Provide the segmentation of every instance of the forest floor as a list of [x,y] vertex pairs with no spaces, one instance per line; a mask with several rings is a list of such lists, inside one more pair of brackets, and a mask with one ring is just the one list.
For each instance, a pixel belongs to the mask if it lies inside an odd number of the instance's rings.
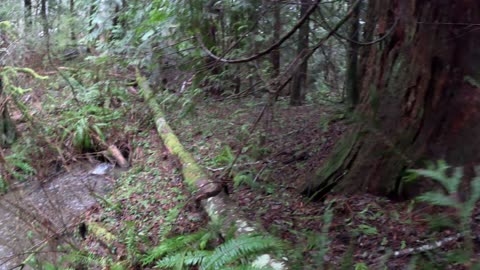
[[[341,266],[353,265],[358,269],[418,269],[414,266],[422,265],[422,269],[468,269],[468,263],[454,264],[449,263],[462,254],[462,239],[458,237],[458,223],[456,214],[448,209],[417,204],[413,201],[396,202],[365,194],[349,196],[332,195],[320,201],[312,201],[299,194],[299,188],[328,155],[337,139],[349,128],[343,114],[332,106],[314,105],[291,107],[283,100],[259,122],[255,132],[250,129],[264,106],[254,98],[250,100],[233,100],[220,102],[209,100],[198,101],[192,114],[182,117],[180,111],[169,111],[170,121],[181,141],[203,167],[215,178],[219,180],[239,149],[244,149],[233,170],[234,180],[227,182],[230,195],[251,220],[259,222],[271,234],[287,241],[291,245],[290,258],[293,269],[319,269],[322,265],[329,269],[350,269]],[[142,253],[151,246],[155,246],[162,237],[191,233],[207,225],[207,217],[189,200],[192,196],[182,182],[179,162],[166,151],[150,123],[132,141],[134,149],[132,156],[133,169],[118,181],[110,202],[89,212],[88,219],[92,222],[101,222],[110,232],[123,232],[127,239],[114,239],[115,253],[118,258],[131,256],[128,237],[135,234],[148,239],[148,246],[137,247],[137,252]],[[473,216],[474,222],[472,228],[478,253],[480,226],[480,211],[478,206]],[[92,237],[84,243],[100,255],[105,255],[109,250],[98,244],[98,238]],[[318,254],[322,249],[329,251],[319,259]],[[422,253],[417,248],[433,249]],[[333,215],[329,221],[327,208]],[[441,243],[441,247],[436,247],[435,243]],[[322,232],[328,231],[327,238]]]
[[[339,104],[314,104],[292,107],[281,97],[272,110],[267,110],[258,124],[254,124],[264,108],[264,101],[260,98],[227,99],[220,101],[207,97],[198,100],[187,111],[179,109],[179,104],[167,104],[166,114],[180,141],[213,178],[219,181],[240,150],[243,150],[232,170],[233,175],[227,183],[230,195],[247,217],[261,224],[271,234],[285,240],[290,246],[287,254],[293,269],[351,269],[352,264],[357,269],[428,269],[469,269],[469,262],[451,264],[464,254],[463,238],[457,236],[459,229],[458,213],[450,209],[418,204],[413,200],[398,202],[366,194],[347,196],[333,194],[314,202],[299,193],[301,186],[312,177],[315,171],[327,158],[335,143],[349,127],[348,118]],[[84,219],[89,225],[89,233],[84,241],[78,238],[91,261],[101,261],[103,257],[115,261],[133,260],[159,244],[161,240],[172,236],[189,234],[207,226],[207,216],[191,201],[192,195],[182,180],[181,165],[163,146],[146,105],[136,96],[135,101],[126,118],[113,123],[119,133],[112,137],[126,137],[131,148],[129,157],[132,165],[130,170],[119,175],[113,184],[111,194],[101,199],[99,204],[88,211]],[[472,216],[472,233],[477,254],[480,258],[480,208],[478,204]],[[139,262],[134,262],[138,269],[148,269]],[[31,107],[43,107],[40,103]]]
[[[383,265],[390,269],[406,269],[411,260],[413,265],[433,260],[432,269],[457,269],[467,269],[468,263],[464,265],[449,265],[449,261],[460,255],[451,250],[462,251],[462,241],[456,238],[458,231],[457,217],[451,209],[441,208],[417,204],[413,201],[396,202],[367,194],[360,194],[351,196],[333,195],[316,202],[299,194],[300,189],[329,154],[334,144],[348,128],[347,120],[338,106],[326,105],[311,105],[291,107],[284,101],[280,101],[258,126],[257,135],[265,136],[263,140],[250,133],[243,137],[241,132],[254,123],[263,107],[263,104],[233,101],[226,103],[209,101],[198,107],[200,114],[191,121],[174,121],[180,138],[196,156],[197,160],[214,174],[218,174],[222,171],[211,167],[211,161],[224,155],[225,144],[231,149],[248,148],[245,160],[236,163],[240,166],[233,171],[240,174],[251,173],[251,178],[234,188],[230,185],[231,195],[250,219],[259,221],[267,231],[294,244],[296,249],[305,256],[301,258],[304,264],[302,269],[317,269],[321,260],[332,269],[338,269],[351,256],[354,263],[364,263],[371,269],[381,269]],[[328,254],[322,258],[316,258],[325,222],[325,210],[329,204],[333,212],[333,219],[328,228]],[[475,208],[472,227],[478,249],[480,242],[480,207]],[[430,252],[423,253],[416,250],[406,250],[420,247],[434,249]],[[432,247],[437,240],[442,242],[442,248]],[[391,255],[396,251],[403,251],[397,255]]]

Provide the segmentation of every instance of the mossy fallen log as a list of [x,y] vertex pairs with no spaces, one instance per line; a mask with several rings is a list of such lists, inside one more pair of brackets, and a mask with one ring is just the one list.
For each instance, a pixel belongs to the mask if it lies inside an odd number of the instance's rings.
[[[246,219],[244,214],[238,210],[238,206],[222,191],[218,192],[220,183],[213,181],[209,177],[194,159],[190,153],[185,149],[165,119],[164,114],[154,96],[147,79],[137,70],[136,76],[138,84],[149,107],[154,114],[157,131],[165,146],[171,154],[177,156],[182,165],[182,172],[184,180],[192,190],[202,194],[217,194],[213,196],[196,197],[201,199],[198,201],[204,209],[212,222],[222,224],[222,234],[226,235],[230,232],[233,225],[235,229],[234,235],[237,237],[241,235],[256,233],[265,233],[261,226]],[[288,269],[283,261],[278,260],[269,255],[262,255],[255,262],[256,266],[260,265],[278,270]]]

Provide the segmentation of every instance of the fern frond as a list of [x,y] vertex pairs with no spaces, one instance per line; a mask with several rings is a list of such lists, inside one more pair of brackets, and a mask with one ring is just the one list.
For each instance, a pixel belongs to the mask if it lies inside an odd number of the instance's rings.
[[183,235],[176,237],[164,240],[161,244],[150,251],[145,257],[141,259],[142,265],[146,265],[150,264],[159,259],[167,254],[172,253],[185,248],[189,244],[199,241],[208,232],[204,231],[199,231],[199,232],[187,235]]
[[72,252],[62,257],[62,260],[73,263],[86,266],[104,266],[108,264],[106,258],[97,256],[91,253],[77,252]]
[[215,157],[213,161],[218,165],[228,165],[233,161],[235,157],[232,150],[229,146],[225,146],[222,150],[222,151],[219,155]]
[[138,240],[138,233],[134,223],[130,221],[128,222],[127,220],[126,224],[128,228],[125,239],[126,241],[127,252],[128,260],[131,262],[135,260],[139,253],[138,246],[137,248]]
[[184,266],[190,266],[199,265],[203,262],[206,257],[211,256],[212,252],[211,251],[197,250],[199,251],[187,252],[181,252],[168,256],[157,262],[156,267],[161,269],[168,268],[175,268],[180,269]]
[[457,191],[463,175],[461,168],[456,168],[453,173],[452,177],[449,177],[446,172],[450,168],[445,161],[439,160],[437,164],[432,166],[427,169],[423,169],[409,170],[409,171],[425,177],[429,178],[438,182],[446,189],[449,194],[455,193]]
[[215,269],[224,269],[227,265],[231,263],[247,257],[250,255],[257,255],[260,253],[284,247],[280,240],[269,236],[248,236],[248,235],[232,239],[226,242],[214,250],[212,256],[209,256],[202,265],[200,269],[204,270]]
[[272,268],[270,266],[269,268],[263,267],[257,267],[249,265],[245,265],[244,264],[236,266],[235,266],[223,268],[221,269],[228,270],[257,270],[261,269],[266,270],[272,270]]
[[462,207],[462,219],[467,220],[472,214],[475,208],[476,203],[480,198],[480,175],[479,177],[480,172],[480,168],[477,168],[476,171],[477,176],[473,179],[470,185],[471,194],[469,199],[464,203],[464,207]]
[[456,200],[454,198],[441,193],[432,191],[433,192],[428,192],[423,194],[419,196],[416,198],[420,201],[426,202],[430,204],[440,206],[453,207],[459,209],[460,209],[462,205]]

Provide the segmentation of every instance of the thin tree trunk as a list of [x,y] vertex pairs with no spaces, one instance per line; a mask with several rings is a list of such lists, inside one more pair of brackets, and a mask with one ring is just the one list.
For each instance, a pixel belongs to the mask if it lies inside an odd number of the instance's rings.
[[32,1],[30,0],[24,0],[24,15],[25,25],[25,29],[28,30],[31,28],[32,24]]
[[3,82],[0,77],[0,147],[4,148],[10,145],[15,141],[16,137],[16,129],[8,111],[7,102],[8,104],[6,97],[3,93]]
[[[301,105],[304,101],[306,88],[307,76],[308,65],[308,61],[304,61],[300,66],[293,77],[291,87],[290,105],[295,106]],[[308,50],[309,40],[309,18],[300,28],[299,31],[297,47],[297,54],[301,55]],[[301,18],[306,14],[310,7],[310,0],[301,0],[300,17]]]
[[76,45],[76,37],[74,27],[75,29],[75,22],[74,24],[75,16],[75,4],[74,0],[69,0],[69,9],[71,18],[70,19],[70,38],[73,44]]
[[46,41],[47,39],[48,41],[49,34],[49,30],[47,12],[47,0],[41,0],[40,7],[40,14],[42,22],[43,33]]
[[[277,42],[280,38],[282,28],[281,13],[280,15],[281,10],[280,1],[274,1],[273,6],[273,18],[274,22],[273,29],[273,42],[271,43]],[[279,48],[275,48],[271,53],[272,72],[271,74],[272,78],[276,78],[280,73],[280,57],[281,57]]]

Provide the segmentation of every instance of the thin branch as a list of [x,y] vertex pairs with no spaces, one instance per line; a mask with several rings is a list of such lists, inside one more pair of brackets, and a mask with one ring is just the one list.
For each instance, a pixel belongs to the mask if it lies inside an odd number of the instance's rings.
[[316,0],[312,5],[312,6],[307,12],[294,26],[294,27],[275,43],[268,48],[252,56],[244,58],[236,59],[228,59],[220,57],[216,55],[210,50],[206,47],[200,35],[197,32],[196,37],[202,49],[211,57],[216,60],[220,62],[228,63],[232,64],[249,62],[259,58],[265,55],[278,48],[295,33],[297,29],[299,29],[301,25],[306,22],[309,17],[314,11],[320,2],[322,0]]
[[[354,40],[348,37],[346,37],[338,33],[334,33],[336,37],[342,39],[360,46],[369,46],[378,43],[382,41],[392,34],[398,23],[398,18],[396,18],[393,24],[385,34],[377,39],[365,42]],[[326,19],[324,15],[320,9],[319,8],[318,12],[323,23],[323,28],[327,29],[325,30],[330,30],[331,28],[328,24]]]
[[[277,85],[277,89],[268,91],[272,94],[270,101],[263,108],[249,130],[249,134],[251,134],[255,131],[258,124],[263,117],[267,109],[271,104],[278,96],[281,91],[291,80],[295,72],[301,64],[308,60],[313,53],[318,49],[332,36],[337,32],[340,28],[352,15],[355,8],[362,0],[357,0],[351,7],[347,14],[339,21],[329,33],[322,38],[320,40],[313,48],[302,51],[291,63],[284,73],[278,76],[276,80],[270,85]],[[230,174],[235,164],[238,160],[240,155],[242,154],[242,150],[249,139],[247,138],[243,143],[236,154],[234,159],[231,163],[229,167],[225,170],[222,177]],[[280,78],[287,75],[287,79],[285,81],[281,82]]]

